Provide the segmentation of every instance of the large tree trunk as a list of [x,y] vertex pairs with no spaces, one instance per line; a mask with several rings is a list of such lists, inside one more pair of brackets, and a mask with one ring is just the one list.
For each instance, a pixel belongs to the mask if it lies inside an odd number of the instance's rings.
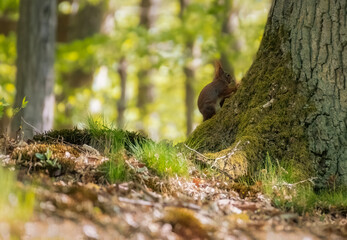
[[[275,0],[272,5],[261,45],[254,62],[242,82],[239,90],[223,107],[216,116],[200,125],[187,141],[191,143],[195,142],[197,150],[204,151],[218,151],[228,148],[234,154],[228,154],[229,158],[218,164],[236,175],[245,174],[247,170],[251,169],[264,158],[266,152],[279,161],[291,161],[295,164],[302,175],[317,175],[316,188],[325,188],[337,184],[347,185],[347,31],[347,5],[345,0]],[[236,174],[233,168],[239,170]]]
[[15,108],[20,106],[25,95],[28,101],[27,107],[23,111],[16,115],[12,123],[12,132],[16,131],[21,123],[21,117],[32,126],[23,125],[24,133],[26,138],[30,138],[33,136],[35,129],[42,131],[52,128],[53,123],[54,103],[53,84],[54,86],[54,68],[53,68],[55,52],[56,9],[56,0],[32,0],[30,1],[20,1],[20,16],[18,28],[18,32],[17,49],[18,53],[17,64],[16,87]]

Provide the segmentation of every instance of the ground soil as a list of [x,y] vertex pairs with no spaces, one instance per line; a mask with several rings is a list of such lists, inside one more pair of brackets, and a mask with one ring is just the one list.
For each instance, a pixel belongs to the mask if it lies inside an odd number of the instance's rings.
[[[1,154],[0,159],[3,166],[16,166],[18,177],[18,181],[27,185],[36,182],[32,185],[36,198],[34,212],[30,219],[26,221],[18,220],[18,225],[4,221],[0,221],[0,239],[78,239],[306,239],[347,239],[347,221],[345,217],[337,214],[323,214],[319,212],[308,213],[301,216],[293,212],[285,212],[272,206],[271,200],[255,188],[245,188],[241,190],[225,180],[216,179],[200,171],[192,170],[190,178],[182,178],[160,179],[143,170],[143,165],[139,164],[137,160],[125,155],[128,164],[139,170],[137,178],[117,184],[110,184],[96,170],[99,163],[107,160],[104,156],[85,151],[78,158],[73,157],[73,161],[77,162],[73,171],[54,173],[58,176],[52,176],[52,172],[47,171],[23,164],[23,160],[14,159],[11,154]],[[22,148],[28,146],[13,146],[17,148]]]

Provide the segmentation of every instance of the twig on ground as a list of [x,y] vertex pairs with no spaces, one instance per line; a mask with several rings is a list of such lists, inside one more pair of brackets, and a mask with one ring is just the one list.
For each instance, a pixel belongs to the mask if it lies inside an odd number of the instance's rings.
[[274,185],[275,186],[285,186],[289,188],[291,188],[299,184],[306,183],[304,182],[309,182],[313,184],[314,184],[313,180],[317,179],[317,177],[313,177],[303,180],[300,181],[295,183],[282,183]]
[[191,148],[185,144],[184,145],[185,147],[194,152],[198,155],[202,157],[207,160],[214,160],[214,159],[206,157],[206,156],[201,153],[200,153],[194,149]]
[[313,184],[314,184],[313,180],[317,179],[317,177],[313,177],[306,179],[292,184],[293,186],[294,184],[294,186],[308,181],[312,183]]
[[[158,205],[158,203],[147,201],[139,199],[131,199],[122,197],[118,197],[118,199],[120,202],[137,205],[148,206],[154,207],[155,206],[159,206],[161,205],[160,204]],[[191,209],[196,211],[200,211],[202,209],[198,205],[190,203],[186,204],[182,203],[175,203],[169,202],[171,203],[163,203],[161,206],[166,207],[177,207]]]
[[157,202],[161,199],[160,198],[156,196],[152,193],[150,192],[143,186],[141,184],[135,183],[135,187],[136,187],[142,190],[145,194],[151,198],[156,202]]
[[232,151],[225,155],[217,158],[216,157],[215,161],[226,159],[227,159],[231,156],[235,154],[235,153],[238,149],[237,148],[240,143],[240,140],[236,145],[232,150]]
[[22,116],[21,119],[24,123],[30,127],[35,131],[36,131],[36,132],[41,134],[42,132],[40,130],[29,123],[25,121],[25,120]]
[[153,202],[147,201],[139,199],[132,199],[121,197],[120,197],[117,199],[121,202],[132,204],[138,205],[149,206],[153,206],[156,204]]

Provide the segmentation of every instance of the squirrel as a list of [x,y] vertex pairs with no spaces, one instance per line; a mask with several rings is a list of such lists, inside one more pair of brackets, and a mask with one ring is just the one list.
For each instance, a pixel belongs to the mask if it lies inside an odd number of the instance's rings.
[[238,84],[234,84],[234,86],[230,86],[230,83],[236,83],[235,79],[233,79],[229,73],[224,72],[222,67],[220,61],[217,61],[215,65],[215,75],[213,81],[204,87],[200,93],[198,100],[198,106],[199,110],[203,116],[203,121],[207,120],[214,116],[219,109],[223,106],[225,99],[231,95],[232,93],[236,91],[239,85]]

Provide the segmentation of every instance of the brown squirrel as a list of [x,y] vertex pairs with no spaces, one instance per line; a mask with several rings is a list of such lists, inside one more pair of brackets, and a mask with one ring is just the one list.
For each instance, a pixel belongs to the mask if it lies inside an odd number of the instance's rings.
[[198,106],[199,110],[203,116],[203,122],[209,119],[216,114],[217,110],[223,106],[225,99],[231,95],[231,94],[237,90],[239,84],[235,84],[233,87],[229,86],[232,82],[236,83],[235,79],[234,79],[227,73],[222,69],[221,63],[218,60],[215,65],[215,75],[213,81],[204,87],[200,93],[198,100]]

